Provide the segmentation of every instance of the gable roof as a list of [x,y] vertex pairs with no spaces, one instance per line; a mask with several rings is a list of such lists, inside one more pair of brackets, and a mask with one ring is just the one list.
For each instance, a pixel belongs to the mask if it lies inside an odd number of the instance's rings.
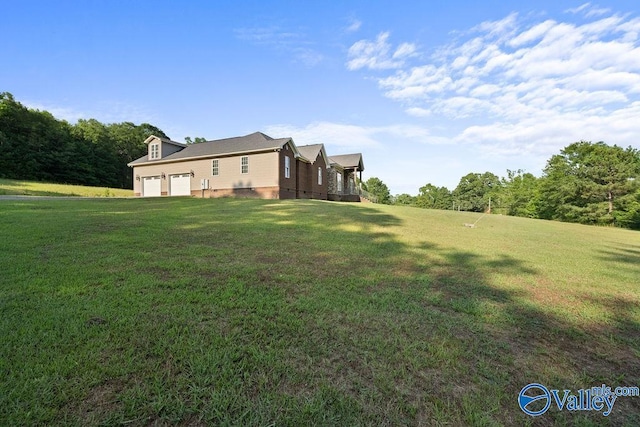
[[327,155],[323,144],[312,144],[314,145],[299,146],[298,150],[302,157],[308,161],[313,164],[319,155],[323,155],[322,156],[328,169],[330,164],[329,159]]
[[168,139],[169,138],[158,137],[154,135],[150,135],[143,143],[147,145],[153,141],[158,140],[164,143],[166,143],[177,146],[183,148],[187,146],[187,144],[182,143]]
[[267,135],[260,132],[256,132],[251,134],[239,137],[235,137],[209,141],[195,144],[185,145],[183,149],[177,152],[157,160],[150,161],[146,155],[129,163],[129,166],[137,165],[147,163],[161,163],[202,158],[240,154],[246,154],[281,149],[286,143],[290,142],[294,153],[298,153],[297,148],[291,138],[283,138],[275,139]]
[[330,162],[341,166],[344,168],[356,168],[360,171],[364,171],[364,166],[361,153],[353,153],[355,154],[338,155],[329,157]]

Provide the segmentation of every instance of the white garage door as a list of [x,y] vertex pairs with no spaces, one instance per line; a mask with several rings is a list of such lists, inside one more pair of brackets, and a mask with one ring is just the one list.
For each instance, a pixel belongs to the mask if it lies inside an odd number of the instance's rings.
[[143,183],[142,194],[145,197],[157,197],[161,196],[161,181],[160,176],[155,176],[151,177],[144,177],[142,183]]
[[190,178],[190,174],[182,174],[178,175],[170,175],[170,196],[180,196],[191,195]]

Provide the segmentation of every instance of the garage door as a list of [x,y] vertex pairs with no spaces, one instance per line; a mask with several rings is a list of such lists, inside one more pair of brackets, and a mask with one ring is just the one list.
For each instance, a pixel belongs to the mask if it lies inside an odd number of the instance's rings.
[[178,175],[170,175],[170,196],[180,196],[191,195],[190,178],[190,174],[182,174]]
[[157,197],[161,196],[161,181],[160,176],[155,176],[151,177],[144,177],[142,182],[143,184],[142,195],[145,197]]

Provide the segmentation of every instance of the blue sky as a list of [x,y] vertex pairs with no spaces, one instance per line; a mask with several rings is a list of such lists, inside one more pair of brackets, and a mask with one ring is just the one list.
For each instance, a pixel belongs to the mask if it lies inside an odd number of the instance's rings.
[[174,140],[183,141],[186,136],[216,139],[262,131],[274,137],[293,137],[297,145],[324,143],[329,154],[364,153],[365,177],[378,176],[396,193],[416,194],[426,182],[454,189],[463,174],[490,171],[503,177],[508,169],[521,169],[539,176],[548,158],[574,141],[589,140],[640,148],[640,15],[636,1],[451,1],[446,2],[350,1],[339,2],[243,1],[11,1],[0,1],[2,21],[0,91],[8,91],[28,107],[46,110],[73,123],[80,118],[95,118],[103,122],[148,122],[161,128]]

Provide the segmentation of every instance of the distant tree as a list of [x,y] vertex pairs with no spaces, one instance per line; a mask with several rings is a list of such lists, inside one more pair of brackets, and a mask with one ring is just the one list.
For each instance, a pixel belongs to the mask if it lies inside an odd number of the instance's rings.
[[460,182],[452,194],[453,201],[463,210],[482,212],[488,208],[490,199],[498,193],[500,185],[500,180],[496,175],[490,172],[486,172],[482,174],[478,173],[470,173],[461,178]]
[[507,169],[507,178],[501,178],[501,187],[497,192],[495,201],[497,206],[501,206],[506,214],[514,216],[519,216],[533,218],[537,217],[537,203],[539,191],[539,179],[530,173],[526,173],[522,170],[513,171]]
[[65,168],[70,160],[68,155],[73,148],[72,139],[70,135],[70,125],[66,122],[56,120],[49,112],[29,109],[17,102],[11,94],[3,91],[0,95],[0,144],[2,144],[0,155],[0,176],[7,178],[41,180],[60,180],[68,178],[58,176],[68,172]]
[[391,196],[389,188],[379,178],[375,177],[371,177],[366,181],[366,185],[367,191],[376,197],[378,203],[387,204],[391,204]]
[[630,193],[620,197],[617,200],[617,209],[614,213],[616,224],[623,227],[640,230],[640,187],[634,193]]
[[431,209],[450,209],[452,206],[452,198],[450,190],[445,187],[437,187],[429,183],[419,189],[419,193],[416,199],[416,206]]
[[132,174],[130,168],[126,165],[130,162],[146,154],[147,152],[147,146],[143,143],[149,136],[154,135],[159,137],[168,138],[164,132],[155,126],[145,123],[139,125],[129,122],[124,122],[106,125],[112,145],[113,144],[118,161],[118,174],[119,180],[118,187],[127,188],[133,188]]
[[627,221],[634,220],[624,213],[626,209],[632,209],[635,205],[634,199],[640,176],[640,153],[631,147],[624,149],[616,145],[610,146],[602,142],[595,143],[584,141],[580,141],[565,147],[559,155],[553,155],[548,162],[541,182],[540,215],[543,218],[594,224],[615,224],[618,217]]
[[397,195],[393,198],[394,200],[394,204],[399,205],[405,205],[410,206],[415,205],[416,199],[417,198],[406,193],[402,194]]
[[81,154],[76,158],[75,165],[75,169],[86,169],[91,171],[84,180],[83,184],[99,185],[111,187],[115,187],[120,186],[119,167],[118,168],[119,159],[114,145],[111,140],[107,126],[94,119],[85,120],[81,118],[76,124],[72,126],[71,132],[75,139],[77,146],[77,152]]
[[191,137],[188,136],[184,138],[187,145],[202,143],[207,141],[206,138],[200,137],[194,137],[196,138],[192,140]]

